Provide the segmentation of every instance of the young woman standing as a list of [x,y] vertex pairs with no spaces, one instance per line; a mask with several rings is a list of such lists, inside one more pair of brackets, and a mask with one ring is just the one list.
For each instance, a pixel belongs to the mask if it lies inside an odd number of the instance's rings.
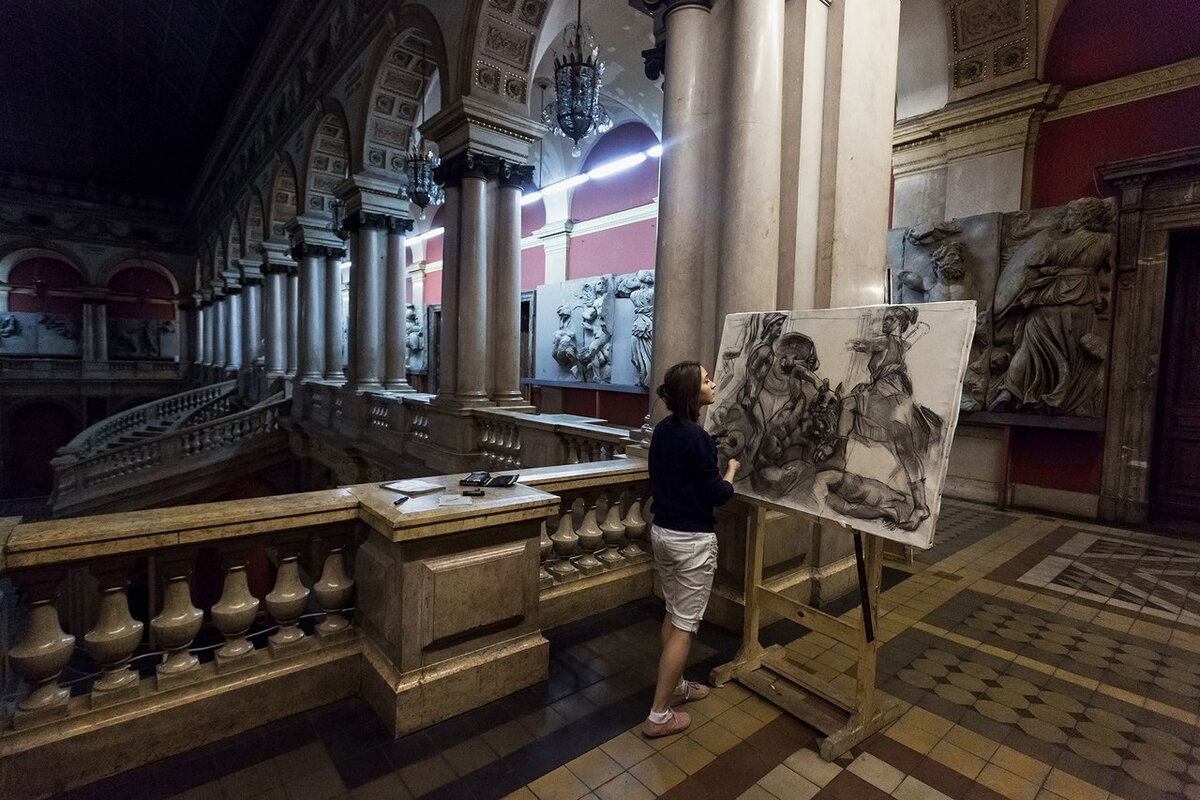
[[662,649],[653,704],[642,731],[651,738],[679,733],[690,725],[690,715],[673,707],[708,696],[709,688],[682,677],[693,637],[709,601],[717,560],[714,508],[727,502],[733,494],[732,481],[740,462],[730,459],[723,477],[718,468],[716,442],[698,423],[700,408],[715,402],[715,386],[704,367],[692,360],[669,367],[657,392],[672,413],[655,426],[649,453],[649,469],[655,521],[651,531],[655,566],[667,606],[661,634]]

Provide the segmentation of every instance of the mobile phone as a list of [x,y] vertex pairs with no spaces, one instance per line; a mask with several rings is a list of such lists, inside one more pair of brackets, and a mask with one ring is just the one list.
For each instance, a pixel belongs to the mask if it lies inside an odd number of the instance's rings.
[[399,506],[411,499],[409,495],[402,495],[392,502],[394,506]]
[[466,489],[462,491],[462,496],[473,497],[480,497],[485,495],[484,489],[479,488],[475,488],[473,489]]
[[516,484],[519,479],[519,475],[498,475],[490,478],[485,485],[489,487],[510,487]]

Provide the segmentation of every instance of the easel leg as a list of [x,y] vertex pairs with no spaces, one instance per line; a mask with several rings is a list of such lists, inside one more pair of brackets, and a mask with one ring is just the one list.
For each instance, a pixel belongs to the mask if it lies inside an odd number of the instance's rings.
[[763,555],[766,510],[755,505],[750,516],[746,537],[746,559],[744,575],[744,617],[742,643],[733,661],[715,668],[710,675],[710,682],[715,686],[720,686],[739,675],[759,668],[763,651],[759,641],[760,604],[757,595],[757,590],[762,581]]

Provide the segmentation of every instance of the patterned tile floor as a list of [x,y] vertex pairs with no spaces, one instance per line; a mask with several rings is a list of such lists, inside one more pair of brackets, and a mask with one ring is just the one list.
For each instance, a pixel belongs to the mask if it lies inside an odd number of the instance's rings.
[[[349,700],[70,793],[71,798],[480,798],[511,797],[521,800],[750,798],[755,800],[920,798],[1055,800],[1200,798],[1200,623],[1194,619],[1200,549],[1189,541],[947,502],[941,524],[951,533],[902,572],[890,568],[881,601],[879,684],[904,710],[897,722],[832,764],[819,759],[815,730],[732,683],[689,707],[695,722],[685,736],[647,741],[636,732],[651,696],[661,603],[647,600],[550,632],[551,680],[395,742],[389,739],[361,702]],[[765,632],[764,643],[781,643],[804,667],[840,686],[853,685],[855,666],[852,649],[789,623],[777,623]],[[688,673],[697,678],[730,658],[739,642],[726,632],[704,625]]]

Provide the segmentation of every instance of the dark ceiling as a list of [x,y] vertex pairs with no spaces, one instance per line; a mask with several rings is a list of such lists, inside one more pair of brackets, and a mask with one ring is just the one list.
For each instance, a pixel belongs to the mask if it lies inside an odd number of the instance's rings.
[[276,0],[0,0],[0,171],[61,180],[149,196],[182,204],[267,27]]

